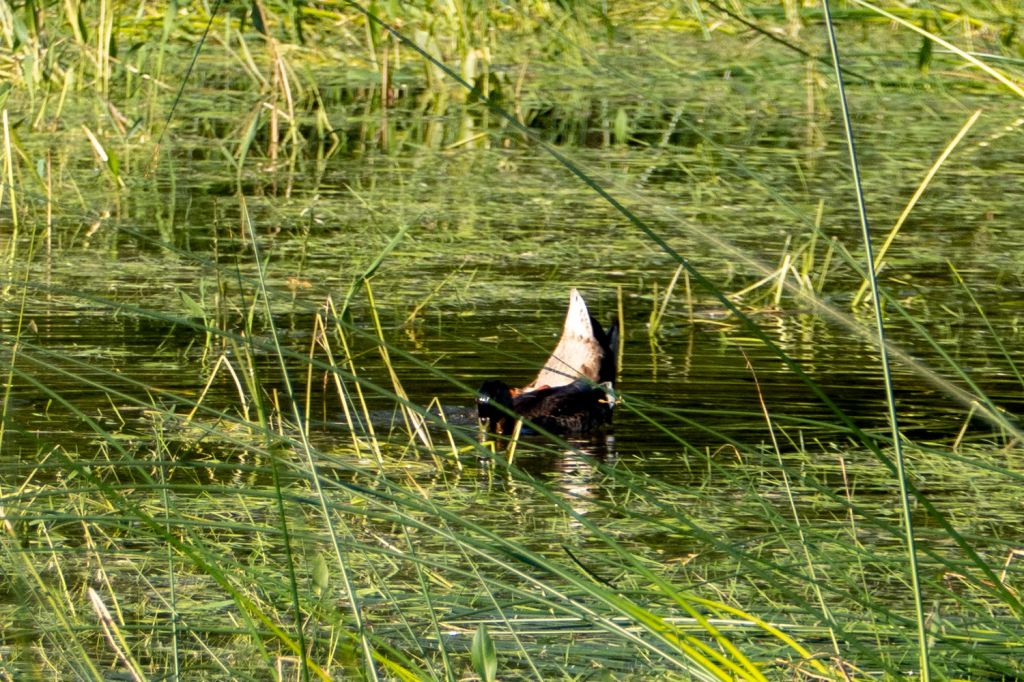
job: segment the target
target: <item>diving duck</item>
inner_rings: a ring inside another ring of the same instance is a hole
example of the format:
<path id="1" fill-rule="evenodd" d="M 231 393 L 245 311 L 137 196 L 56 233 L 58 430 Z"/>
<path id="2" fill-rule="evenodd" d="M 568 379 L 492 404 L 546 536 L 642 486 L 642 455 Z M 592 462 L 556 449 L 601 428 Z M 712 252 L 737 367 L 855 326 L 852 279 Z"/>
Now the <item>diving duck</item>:
<path id="1" fill-rule="evenodd" d="M 513 389 L 500 380 L 487 380 L 478 391 L 478 417 L 490 433 L 510 436 L 518 417 L 529 421 L 544 430 L 557 435 L 580 435 L 610 422 L 615 403 L 614 390 L 617 368 L 618 322 L 614 319 L 606 333 L 596 319 L 591 316 L 583 298 L 575 288 L 570 292 L 570 303 L 559 342 L 536 378 L 522 389 Z"/>
<path id="2" fill-rule="evenodd" d="M 556 387 L 547 387 L 514 395 L 509 386 L 500 380 L 486 380 L 478 391 L 478 413 L 480 421 L 486 423 L 487 431 L 492 434 L 507 436 L 512 434 L 519 418 L 524 419 L 543 430 L 556 435 L 578 435 L 589 432 L 611 421 L 615 400 L 610 381 L 596 386 L 585 379 L 579 379 L 569 384 Z"/>

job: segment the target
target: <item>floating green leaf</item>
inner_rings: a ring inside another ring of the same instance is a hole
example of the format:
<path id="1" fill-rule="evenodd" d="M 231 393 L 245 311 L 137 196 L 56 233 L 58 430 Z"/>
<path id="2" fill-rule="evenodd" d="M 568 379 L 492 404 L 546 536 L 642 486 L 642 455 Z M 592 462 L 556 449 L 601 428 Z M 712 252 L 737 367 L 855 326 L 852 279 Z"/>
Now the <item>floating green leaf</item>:
<path id="1" fill-rule="evenodd" d="M 480 679 L 486 682 L 492 682 L 496 679 L 497 661 L 494 643 L 488 632 L 486 624 L 481 623 L 474 635 L 471 650 L 471 658 L 473 667 Z"/>

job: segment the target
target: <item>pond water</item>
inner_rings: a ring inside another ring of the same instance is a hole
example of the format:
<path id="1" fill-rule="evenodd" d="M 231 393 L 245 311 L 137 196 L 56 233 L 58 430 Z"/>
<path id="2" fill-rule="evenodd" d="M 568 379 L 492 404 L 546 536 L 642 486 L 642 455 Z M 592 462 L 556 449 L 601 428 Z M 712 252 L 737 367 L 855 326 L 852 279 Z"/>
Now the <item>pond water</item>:
<path id="1" fill-rule="evenodd" d="M 324 70 L 321 94 L 337 139 L 315 138 L 312 106 L 301 122 L 307 139 L 270 160 L 262 127 L 239 170 L 238 102 L 262 106 L 229 78 L 182 107 L 152 174 L 142 172 L 148 140 L 125 141 L 122 164 L 131 186 L 116 192 L 67 127 L 49 136 L 26 130 L 22 137 L 28 158 L 43 159 L 48 149 L 63 190 L 53 198 L 53 230 L 46 232 L 43 195 L 28 193 L 32 219 L 21 226 L 0 324 L 13 387 L 4 405 L 3 461 L 11 477 L 25 474 L 56 444 L 92 461 L 96 443 L 165 452 L 149 440 L 163 418 L 187 414 L 197 399 L 223 416 L 241 411 L 239 386 L 224 371 L 203 391 L 221 354 L 269 400 L 286 389 L 271 340 L 275 334 L 289 354 L 285 370 L 301 396 L 308 380 L 315 390 L 313 443 L 322 451 L 361 467 L 370 459 L 350 453 L 345 419 L 322 363 L 307 381 L 307 356 L 324 300 L 348 301 L 352 366 L 367 385 L 367 411 L 380 434 L 401 423 L 372 319 L 378 314 L 393 368 L 413 404 L 442 403 L 450 420 L 472 432 L 473 389 L 489 377 L 521 385 L 532 377 L 558 339 L 570 288 L 578 287 L 602 323 L 622 314 L 621 404 L 612 429 L 577 445 L 585 455 L 525 448 L 520 463 L 582 516 L 614 525 L 618 496 L 637 494 L 604 469 L 618 467 L 652 482 L 643 507 L 681 524 L 622 531 L 623 542 L 682 574 L 690 556 L 705 552 L 700 579 L 742 601 L 759 591 L 732 590 L 736 546 L 753 555 L 783 551 L 779 519 L 759 507 L 783 488 L 783 470 L 807 475 L 796 484 L 820 540 L 845 526 L 850 479 L 866 509 L 865 544 L 898 545 L 894 484 L 847 425 L 714 294 L 683 275 L 672 284 L 679 264 L 542 148 L 550 142 L 625 205 L 751 319 L 860 428 L 888 443 L 887 409 L 870 307 L 851 303 L 860 285 L 863 253 L 834 87 L 825 67 L 721 35 L 709 46 L 652 36 L 616 51 L 589 70 L 537 63 L 518 106 L 535 139 L 526 141 L 484 106 L 422 88 L 412 71 L 400 72 L 391 107 L 374 106 L 374 86 Z M 983 116 L 937 174 L 899 232 L 882 273 L 901 433 L 951 455 L 949 479 L 924 474 L 934 451 L 921 454 L 915 480 L 999 562 L 1024 536 L 1002 491 L 1020 476 L 1020 463 L 1008 457 L 987 479 L 953 456 L 966 443 L 990 453 L 1010 442 L 1024 401 L 1018 364 L 1024 356 L 1024 234 L 1017 223 L 1024 192 L 1019 105 L 965 80 L 942 79 L 915 88 L 913 70 L 889 82 L 848 84 L 866 196 L 878 248 L 943 148 L 977 108 Z M 413 457 L 388 464 L 482 524 L 514 518 L 525 543 L 554 555 L 582 521 L 555 513 L 520 480 L 498 479 L 474 454 L 457 473 Z M 246 449 L 216 417 L 198 420 L 216 439 L 173 432 L 183 466 L 212 467 L 198 485 L 270 487 L 271 470 L 259 456 L 233 469 L 216 469 Z M 893 573 L 872 586 L 872 597 L 903 595 L 894 559 L 885 559 Z M 879 655 L 872 669 L 905 670 L 913 664 Z M 196 80 L 211 86 L 218 64 L 201 60 Z M 269 300 L 262 301 L 256 263 L 263 263 Z M 939 548 L 946 539 L 932 527 L 922 533 Z M 57 466 L 42 474 L 62 481 L 68 473 Z M 358 281 L 369 272 L 373 303 Z M 1004 419 L 984 417 L 983 399 Z M 784 278 L 767 278 L 785 263 Z"/>
<path id="2" fill-rule="evenodd" d="M 624 351 L 619 386 L 629 404 L 656 406 L 697 422 L 677 434 L 699 447 L 717 445 L 723 437 L 756 444 L 767 437 L 757 386 L 773 419 L 819 420 L 820 427 L 798 427 L 808 437 L 829 436 L 833 415 L 786 366 L 715 299 L 693 283 L 688 297 L 681 277 L 667 301 L 657 334 L 648 334 L 651 315 L 660 308 L 677 265 L 551 159 L 526 150 L 463 149 L 404 157 L 338 159 L 305 190 L 299 177 L 287 176 L 287 194 L 257 194 L 249 204 L 267 263 L 267 277 L 278 329 L 292 350 L 304 355 L 317 309 L 329 295 L 338 302 L 396 233 L 405 232 L 371 280 L 377 306 L 399 375 L 412 399 L 426 405 L 433 397 L 450 406 L 471 405 L 473 395 L 450 384 L 449 377 L 473 387 L 491 376 L 525 384 L 557 341 L 570 287 L 579 286 L 599 320 L 615 318 L 621 295 Z M 31 275 L 39 289 L 26 308 L 31 340 L 42 347 L 171 392 L 201 385 L 204 334 L 173 321 L 198 322 L 184 299 L 215 309 L 229 328 L 239 329 L 252 291 L 238 291 L 236 267 L 251 288 L 252 260 L 240 228 L 237 202 L 208 194 L 209 170 L 178 173 L 170 209 L 145 202 L 103 219 L 93 236 L 70 245 Z M 836 159 L 790 175 L 780 189 L 777 164 L 745 146 L 735 151 L 764 187 L 826 206 L 819 238 L 787 209 L 737 194 L 731 184 L 713 179 L 700 208 L 680 193 L 681 183 L 651 183 L 652 153 L 645 149 L 575 150 L 582 167 L 598 170 L 640 204 L 633 209 L 725 293 L 740 292 L 789 255 L 809 259 L 809 276 L 823 282 L 821 297 L 813 304 L 788 291 L 776 305 L 776 280 L 736 299 L 758 325 L 861 427 L 885 431 L 886 409 L 877 350 L 857 331 L 872 326 L 869 310 L 848 308 L 858 278 L 836 255 L 821 272 L 830 238 L 857 255 L 856 225 L 849 214 L 844 170 Z M 889 292 L 995 403 L 1013 415 L 1021 408 L 1022 391 L 1011 362 L 1020 358 L 1021 236 L 1008 225 L 1018 194 L 1012 181 L 986 201 L 975 191 L 949 192 L 957 177 L 935 180 L 918 219 L 904 227 L 883 280 Z M 966 385 L 921 335 L 895 313 L 887 315 L 889 339 L 921 364 L 910 368 L 897 357 L 894 364 L 902 431 L 913 440 L 953 438 L 969 419 L 970 405 L 936 384 L 937 378 Z M 879 227 L 901 199 L 870 188 L 870 178 L 904 177 L 910 193 L 924 160 L 884 157 L 864 168 Z M 676 449 L 676 442 L 623 409 L 615 419 L 616 447 L 632 454 Z M 673 151 L 671 163 L 704 177 L 717 173 L 685 149 Z M 369 346 L 358 351 L 367 377 L 388 384 L 379 356 Z M 998 182 L 1024 172 L 1017 158 L 978 173 Z M 352 299 L 353 323 L 370 329 L 365 293 Z M 891 125 L 857 126 L 868 145 Z M 81 392 L 77 379 L 64 386 L 56 376 L 52 388 Z M 845 317 L 846 323 L 816 313 L 815 304 Z M 982 317 L 950 266 L 965 279 Z M 148 213 L 175 211 L 150 225 Z M 984 434 L 992 425 L 977 418 L 972 423 Z M 810 192 L 808 186 L 833 187 L 831 194 Z M 4 332 L 12 334 L 15 322 L 9 315 Z M 435 369 L 427 372 L 401 353 Z M 225 381 L 226 401 L 236 393 Z M 93 399 L 107 403 L 100 387 Z M 913 110 L 911 96 L 898 101 Z"/>

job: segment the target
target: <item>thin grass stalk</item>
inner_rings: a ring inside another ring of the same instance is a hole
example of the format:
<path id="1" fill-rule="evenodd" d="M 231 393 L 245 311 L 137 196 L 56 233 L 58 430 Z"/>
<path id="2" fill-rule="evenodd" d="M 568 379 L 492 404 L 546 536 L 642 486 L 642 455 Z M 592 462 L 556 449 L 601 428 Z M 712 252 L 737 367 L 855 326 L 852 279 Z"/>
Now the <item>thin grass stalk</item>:
<path id="1" fill-rule="evenodd" d="M 782 477 L 785 491 L 793 521 L 796 526 L 808 573 L 823 617 L 826 622 L 833 649 L 837 657 L 841 656 L 841 651 L 834 627 L 835 619 L 823 596 L 810 552 L 805 530 L 795 503 L 794 495 L 788 473 L 784 465 L 781 449 L 776 434 L 775 426 L 767 407 L 757 374 L 746 352 L 741 351 L 747 368 L 754 382 L 754 386 L 760 407 L 768 429 L 772 445 Z"/>
<path id="2" fill-rule="evenodd" d="M 168 112 L 167 116 L 154 145 L 151 159 L 150 170 L 155 169 L 163 139 L 172 120 L 178 104 L 182 97 L 184 90 L 208 36 L 214 20 L 217 15 L 223 0 L 216 0 L 202 34 L 193 51 L 192 56 L 183 76 Z M 70 17 L 75 15 L 69 15 L 69 23 L 76 24 Z M 165 33 L 167 28 L 165 23 Z"/>
<path id="3" fill-rule="evenodd" d="M 812 282 L 812 288 L 808 296 L 813 298 L 820 297 L 824 289 L 834 253 L 834 244 L 835 238 L 828 239 L 828 244 L 821 262 L 818 273 L 816 282 Z M 819 234 L 824 238 L 824 234 L 822 231 L 822 224 L 825 205 L 823 198 L 819 200 L 813 226 L 813 233 L 816 240 Z M 811 276 L 811 272 L 809 268 L 805 274 L 810 281 Z"/>
<path id="4" fill-rule="evenodd" d="M 1024 379 L 1012 355 L 1003 342 L 1000 335 L 995 329 L 981 305 L 975 297 L 959 272 L 950 260 L 946 262 L 952 272 L 957 282 L 970 300 L 989 333 L 988 338 L 992 339 L 999 349 L 1018 382 L 1024 388 Z"/>
<path id="5" fill-rule="evenodd" d="M 846 504 L 850 530 L 849 535 L 850 541 L 859 548 L 863 547 L 863 543 L 859 540 L 860 532 L 858 528 L 857 517 L 855 510 L 853 487 L 848 471 L 846 458 L 841 453 L 837 458 L 843 483 L 842 490 L 842 496 Z M 860 588 L 864 594 L 870 594 L 870 588 L 868 582 L 868 575 L 859 552 L 856 556 L 858 574 L 860 578 Z M 874 612 L 871 612 L 871 627 L 876 633 L 880 632 Z M 882 643 L 878 634 L 876 634 L 876 647 L 881 648 Z"/>
<path id="6" fill-rule="evenodd" d="M 153 72 L 154 80 L 158 83 L 162 81 L 163 75 L 164 60 L 168 49 L 169 41 L 175 27 L 178 7 L 176 2 L 168 2 L 164 13 L 161 34 L 158 44 L 158 48 Z M 150 114 L 149 120 L 155 120 L 154 109 L 156 102 L 155 94 L 160 90 L 155 86 L 151 91 L 151 95 L 148 99 Z"/>
<path id="7" fill-rule="evenodd" d="M 52 255 L 53 211 L 53 193 L 52 170 L 52 152 L 48 149 L 46 157 L 46 203 L 45 218 L 46 222 L 45 241 L 45 250 L 48 268 L 52 263 L 51 259 Z"/>
<path id="8" fill-rule="evenodd" d="M 94 35 L 96 40 L 96 55 L 95 60 L 97 73 L 96 78 L 99 84 L 99 95 L 104 96 L 109 92 L 110 64 L 110 55 L 109 51 L 111 39 L 113 22 L 113 10 L 110 4 L 110 0 L 100 0 L 97 24 L 98 28 Z"/>
<path id="9" fill-rule="evenodd" d="M 329 364 L 330 375 L 333 379 L 343 413 L 353 439 L 355 451 L 361 454 L 362 448 L 361 433 L 366 432 L 368 445 L 379 466 L 383 466 L 383 457 L 362 390 L 362 385 L 356 373 L 356 368 L 345 333 L 340 324 L 336 325 L 336 330 L 354 387 L 365 427 L 357 428 L 355 421 L 357 408 L 351 397 L 351 390 L 346 389 L 341 377 L 338 366 L 327 335 L 326 321 L 318 314 L 315 326 L 323 329 L 323 336 L 318 338 L 314 331 L 314 338 L 324 350 Z M 337 312 L 334 307 L 333 299 L 328 298 L 325 309 L 337 320 Z"/>
<path id="10" fill-rule="evenodd" d="M 836 75 L 838 92 L 863 239 L 867 272 L 870 283 L 878 340 L 878 347 L 885 390 L 891 434 L 900 493 L 900 499 L 908 564 L 917 620 L 918 650 L 921 681 L 926 682 L 930 679 L 929 646 L 917 560 L 917 553 L 912 521 L 908 484 L 892 378 L 885 339 L 886 334 L 880 294 L 875 269 L 870 229 L 862 186 L 851 118 L 846 98 L 838 46 L 828 0 L 822 0 L 828 38 Z"/>
<path id="11" fill-rule="evenodd" d="M 787 276 L 791 267 L 792 259 L 792 254 L 786 253 L 780 266 L 773 300 L 773 304 L 776 308 L 780 305 L 785 286 Z M 801 282 L 798 276 L 797 281 Z M 787 236 L 787 246 L 789 239 Z"/>
<path id="12" fill-rule="evenodd" d="M 3 163 L 3 171 L 4 183 L 0 187 L 0 201 L 2 201 L 5 187 L 9 197 L 10 211 L 12 224 L 9 240 L 9 249 L 6 255 L 6 259 L 9 264 L 13 265 L 17 251 L 19 228 L 18 203 L 14 180 L 14 153 L 12 147 L 11 133 L 8 111 L 5 107 L 2 113 L 3 141 L 4 156 Z M 5 294 L 9 287 L 4 286 Z"/>
<path id="13" fill-rule="evenodd" d="M 409 401 L 408 396 L 404 389 L 391 361 L 372 291 L 369 279 L 364 279 L 363 286 L 367 294 L 370 312 L 375 331 L 378 337 L 378 348 L 392 383 L 394 394 L 400 399 L 400 408 L 409 433 L 420 440 L 423 446 L 429 451 L 433 450 L 431 441 L 422 418 L 407 407 Z"/>
<path id="14" fill-rule="evenodd" d="M 512 464 L 519 441 L 523 425 L 523 419 L 517 419 L 512 433 L 507 446 L 507 454 L 506 456 L 508 465 Z"/>
<path id="15" fill-rule="evenodd" d="M 0 36 L 7 45 L 12 45 L 16 43 L 15 32 L 15 27 L 14 6 L 9 3 L 4 3 L 0 8 Z"/>
<path id="16" fill-rule="evenodd" d="M 816 296 L 820 296 L 824 290 L 825 285 L 831 262 L 835 253 L 835 239 L 830 239 L 822 262 L 821 269 L 819 276 L 812 293 Z"/>
<path id="17" fill-rule="evenodd" d="M 376 256 L 363 273 L 355 278 L 346 294 L 339 312 L 335 311 L 335 319 L 347 318 L 350 305 L 355 295 L 365 282 L 369 280 L 393 249 L 401 243 L 412 226 L 410 223 L 404 223 L 389 242 Z M 363 198 L 350 188 L 353 195 L 362 202 Z"/>
<path id="18" fill-rule="evenodd" d="M 773 282 L 780 286 L 784 287 L 786 282 L 785 271 L 781 265 L 780 267 L 772 271 L 757 281 L 729 295 L 730 299 L 740 300 L 747 294 Z"/>
<path id="19" fill-rule="evenodd" d="M 272 482 L 284 547 L 285 561 L 294 616 L 300 672 L 302 682 L 309 682 L 309 665 L 305 631 L 302 625 L 302 615 L 295 564 L 296 560 L 292 550 L 292 545 L 278 464 L 279 457 L 269 438 L 269 432 L 272 428 L 269 418 L 270 412 L 262 407 L 263 400 L 259 399 L 260 393 L 257 388 L 253 394 L 256 399 L 255 403 L 261 415 L 260 421 L 268 449 L 271 468 Z M 279 342 L 265 285 L 264 266 L 261 262 L 255 233 L 243 200 L 243 220 L 248 229 L 251 245 L 257 266 L 257 277 L 260 284 L 260 296 L 263 300 L 271 336 L 276 346 Z M 307 433 L 301 427 L 301 417 L 298 412 L 297 402 L 294 397 L 279 346 L 276 349 L 294 418 L 303 442 L 306 443 Z M 316 470 L 310 461 L 312 477 L 316 479 Z M 308 443 L 306 447 L 309 456 Z M 326 522 L 330 524 L 329 516 Z M 273 412 L 280 415 L 278 410 Z"/>
<path id="20" fill-rule="evenodd" d="M 974 416 L 975 410 L 973 406 L 968 412 L 958 433 L 951 446 L 952 451 L 959 451 L 960 447 L 972 420 Z"/>
<path id="21" fill-rule="evenodd" d="M 27 258 L 19 300 L 14 333 L 14 340 L 11 347 L 6 379 L 4 384 L 2 405 L 0 405 L 0 452 L 4 452 L 3 445 L 11 396 L 14 385 L 14 375 L 25 324 L 25 317 L 27 305 L 31 270 L 30 264 L 34 261 L 36 238 L 33 230 L 32 238 L 29 240 Z M 5 156 L 4 163 L 12 211 L 11 262 L 9 267 L 13 268 L 13 259 L 17 237 L 17 216 L 12 168 L 13 160 L 11 152 L 8 113 L 4 108 L 2 115 Z M 6 295 L 11 285 L 5 285 L 2 290 Z M 0 202 L 3 196 L 3 188 L 0 184 Z"/>
<path id="22" fill-rule="evenodd" d="M 861 6 L 917 33 L 925 38 L 938 44 L 953 52 L 966 61 L 980 69 L 1005 86 L 1018 96 L 1024 99 L 1024 89 L 1001 72 L 982 61 L 970 53 L 907 20 L 880 8 L 864 0 L 848 0 L 855 4 Z"/>
<path id="23" fill-rule="evenodd" d="M 426 406 L 426 410 L 435 409 L 437 410 L 438 419 L 451 447 L 452 461 L 458 471 L 462 471 L 463 467 L 459 455 L 459 449 L 456 443 L 449 427 L 449 423 L 444 413 L 442 404 L 437 396 L 434 396 Z M 434 457 L 436 462 L 440 465 L 441 461 L 432 448 L 431 453 Z"/>
<path id="24" fill-rule="evenodd" d="M 219 372 L 221 367 L 224 366 L 231 377 L 233 383 L 239 396 L 243 419 L 248 423 L 251 419 L 249 413 L 248 401 L 238 375 L 232 365 L 226 354 L 220 354 L 210 373 L 210 376 L 195 403 L 194 407 L 186 416 L 184 422 L 187 425 L 194 417 L 204 400 Z"/>
<path id="25" fill-rule="evenodd" d="M 107 170 L 111 177 L 120 188 L 124 188 L 126 185 L 120 174 L 119 164 L 116 155 L 112 152 L 108 152 L 99 139 L 90 129 L 83 124 L 82 128 L 92 147 L 97 156 Z"/>
<path id="26" fill-rule="evenodd" d="M 102 599 L 96 590 L 90 586 L 87 591 L 88 596 L 99 621 L 105 637 L 109 645 L 135 682 L 144 682 L 146 678 L 142 671 L 140 666 L 131 653 L 126 639 L 117 622 L 112 616 Z"/>
<path id="27" fill-rule="evenodd" d="M 222 45 L 223 49 L 229 54 L 235 58 L 245 73 L 249 76 L 257 90 L 262 91 L 271 89 L 271 84 L 256 63 L 248 44 L 245 35 L 242 31 L 235 29 L 234 36 L 237 40 L 238 47 L 237 52 L 231 48 L 230 40 L 225 40 Z"/>
<path id="28" fill-rule="evenodd" d="M 168 611 L 171 615 L 171 639 L 170 654 L 172 658 L 172 681 L 177 682 L 181 679 L 180 672 L 181 651 L 179 606 L 177 596 L 177 577 L 173 547 L 165 544 L 167 567 L 168 595 L 167 601 Z M 171 505 L 166 477 L 170 452 L 163 438 L 158 437 L 158 451 L 165 453 L 159 457 L 161 463 L 157 468 L 160 487 L 160 501 L 163 511 L 165 527 L 164 532 L 169 535 L 172 533 Z"/>
<path id="29" fill-rule="evenodd" d="M 296 87 L 301 87 L 301 79 L 295 78 L 296 86 L 292 85 L 293 80 L 289 75 L 289 64 L 282 55 L 278 54 L 275 63 L 275 69 L 280 70 L 280 89 L 287 107 L 285 113 L 288 126 L 285 137 L 291 144 L 291 151 L 289 164 L 293 173 L 300 144 L 300 133 L 296 116 L 295 101 L 296 94 L 294 91 Z M 275 52 L 279 48 L 275 41 Z M 299 96 L 303 94 L 300 89 Z M 290 178 L 292 173 L 288 173 Z"/>
<path id="30" fill-rule="evenodd" d="M 649 327 L 649 334 L 656 335 L 666 312 L 674 288 L 683 270 L 683 266 L 679 265 L 674 272 L 673 276 L 662 297 L 661 305 L 652 316 Z"/>
<path id="31" fill-rule="evenodd" d="M 319 478 L 308 438 L 308 432 L 300 426 L 303 422 L 291 385 L 276 329 L 274 325 L 269 294 L 266 288 L 264 265 L 261 259 L 257 237 L 244 198 L 239 196 L 244 224 L 250 238 L 250 243 L 257 269 L 257 278 L 271 337 L 274 345 L 288 399 L 310 469 L 310 475 L 315 484 L 324 514 L 324 521 L 330 533 L 342 571 L 345 563 L 323 493 L 319 486 Z M 272 453 L 270 458 L 286 554 L 288 558 L 287 567 L 291 591 L 299 650 L 301 677 L 304 682 L 308 682 L 310 671 L 299 597 L 294 558 L 291 553 L 291 542 L 288 538 L 287 517 L 278 477 L 277 456 Z M 366 649 L 367 663 L 375 675 L 370 651 Z M 351 603 L 356 604 L 355 592 L 349 592 Z"/>
<path id="32" fill-rule="evenodd" d="M 448 648 L 437 617 L 437 610 L 432 603 L 430 585 L 424 574 L 424 566 L 416 561 L 414 568 L 429 619 L 431 628 L 437 641 L 437 647 L 441 656 L 445 678 L 450 682 L 455 682 L 454 666 L 448 655 Z M 407 527 L 402 527 L 402 535 L 406 542 L 407 551 L 411 554 L 416 554 L 414 541 L 410 536 Z"/>
<path id="33" fill-rule="evenodd" d="M 536 680 L 543 680 L 544 676 L 537 667 L 527 647 L 520 637 L 514 624 L 506 615 L 506 610 L 495 596 L 493 591 L 484 576 L 479 572 L 477 563 L 472 560 L 461 543 L 458 548 L 465 560 L 464 565 L 468 566 L 491 602 L 500 617 L 501 621 L 516 644 L 522 659 L 526 661 Z"/>
<path id="34" fill-rule="evenodd" d="M 691 325 L 694 323 L 694 301 L 689 272 L 684 271 L 684 286 L 687 309 L 688 320 Z"/>
<path id="35" fill-rule="evenodd" d="M 902 212 L 875 256 L 873 269 L 875 273 L 880 272 L 884 264 L 885 256 L 906 220 L 943 164 L 981 115 L 983 110 L 977 109 L 948 144 L 930 168 Z M 863 301 L 866 291 L 870 285 L 866 277 L 853 299 L 850 305 L 856 307 Z"/>
<path id="36" fill-rule="evenodd" d="M 79 21 L 81 6 L 80 0 L 64 0 L 65 14 L 66 20 L 74 36 L 75 40 L 80 46 L 84 46 L 85 42 L 85 38 L 82 33 Z"/>
<path id="37" fill-rule="evenodd" d="M 405 319 L 404 324 L 408 325 L 414 322 L 420 313 L 435 296 L 450 282 L 457 277 L 464 275 L 460 267 L 446 276 L 432 291 L 427 294 L 425 298 L 415 305 L 412 310 Z"/>
<path id="38" fill-rule="evenodd" d="M 616 296 L 617 314 L 619 329 L 619 342 L 616 349 L 616 379 L 622 374 L 623 368 L 624 348 L 626 335 L 623 292 L 622 284 L 616 285 Z"/>
<path id="39" fill-rule="evenodd" d="M 102 547 L 111 543 L 112 538 L 100 528 L 93 530 L 92 525 L 85 521 L 87 517 L 84 505 L 80 505 L 77 510 L 78 518 L 82 519 L 82 530 L 84 538 L 83 547 L 93 558 L 96 567 L 95 572 L 96 576 L 95 580 L 103 586 L 111 602 L 116 618 L 115 622 L 125 623 L 123 611 L 117 598 L 117 590 L 107 565 Z M 103 512 L 113 514 L 116 510 L 114 505 L 108 502 Z M 127 642 L 122 639 L 121 645 L 126 652 L 129 648 Z M 101 628 L 107 625 L 101 622 Z M 107 611 L 105 603 L 102 607 Z M 119 652 L 118 657 L 123 657 Z"/>

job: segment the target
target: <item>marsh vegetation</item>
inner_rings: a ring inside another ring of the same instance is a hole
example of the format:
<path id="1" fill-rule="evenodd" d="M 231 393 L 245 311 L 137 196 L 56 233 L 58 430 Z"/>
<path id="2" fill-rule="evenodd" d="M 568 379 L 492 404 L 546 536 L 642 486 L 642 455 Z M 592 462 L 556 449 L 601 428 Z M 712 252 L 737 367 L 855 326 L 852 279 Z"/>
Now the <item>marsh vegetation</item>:
<path id="1" fill-rule="evenodd" d="M 1022 24 L 1017 2 L 985 0 L 946 5 L 851 0 L 831 6 L 862 187 L 855 186 L 826 17 L 818 3 L 383 2 L 11 3 L 0 8 L 0 335 L 4 380 L 0 429 L 0 679 L 902 679 L 1019 679 L 1024 673 L 1021 407 L 1024 296 Z M 620 318 L 620 366 L 613 428 L 577 441 L 525 436 L 512 445 L 481 442 L 471 406 L 485 378 L 524 386 L 553 348 L 572 286 L 580 288 L 597 319 Z M 857 198 L 864 196 L 887 344 L 880 345 Z M 882 348 L 893 378 L 887 396 Z"/>

